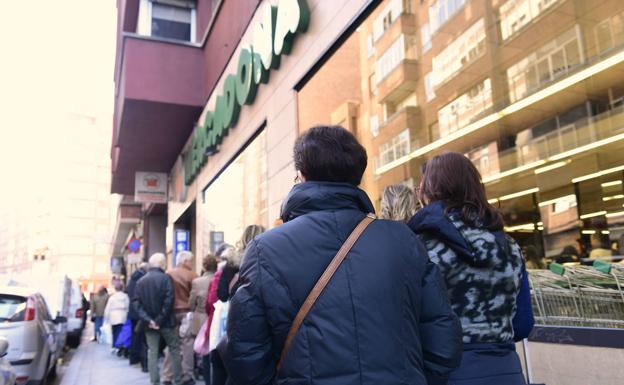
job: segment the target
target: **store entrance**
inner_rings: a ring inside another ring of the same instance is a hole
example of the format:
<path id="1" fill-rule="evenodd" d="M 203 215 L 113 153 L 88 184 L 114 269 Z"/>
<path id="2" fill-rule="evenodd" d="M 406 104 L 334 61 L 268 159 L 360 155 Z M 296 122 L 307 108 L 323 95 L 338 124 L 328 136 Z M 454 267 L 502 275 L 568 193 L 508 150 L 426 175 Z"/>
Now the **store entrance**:
<path id="1" fill-rule="evenodd" d="M 172 266 L 176 266 L 176 257 L 179 252 L 184 251 L 191 251 L 195 255 L 197 250 L 196 245 L 196 238 L 195 234 L 196 230 L 196 213 L 195 215 L 196 205 L 194 201 L 178 219 L 174 224 L 173 235 L 174 242 L 173 249 L 173 253 L 171 261 Z"/>

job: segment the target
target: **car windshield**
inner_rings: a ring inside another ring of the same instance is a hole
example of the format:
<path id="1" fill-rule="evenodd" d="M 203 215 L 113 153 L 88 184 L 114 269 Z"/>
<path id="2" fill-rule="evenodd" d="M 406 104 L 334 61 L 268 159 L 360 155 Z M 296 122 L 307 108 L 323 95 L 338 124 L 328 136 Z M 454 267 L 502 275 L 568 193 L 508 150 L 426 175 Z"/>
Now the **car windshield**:
<path id="1" fill-rule="evenodd" d="M 26 298 L 19 296 L 0 294 L 0 322 L 16 322 L 23 321 L 26 305 Z"/>

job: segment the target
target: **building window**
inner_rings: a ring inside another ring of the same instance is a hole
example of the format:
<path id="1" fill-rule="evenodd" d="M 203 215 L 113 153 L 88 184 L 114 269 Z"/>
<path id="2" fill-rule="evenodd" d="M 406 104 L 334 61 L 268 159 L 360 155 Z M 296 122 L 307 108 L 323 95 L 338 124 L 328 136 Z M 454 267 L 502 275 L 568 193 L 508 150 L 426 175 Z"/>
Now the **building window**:
<path id="1" fill-rule="evenodd" d="M 400 158 L 409 154 L 410 148 L 410 140 L 409 129 L 406 129 L 389 141 L 380 145 L 379 150 L 379 156 L 378 167 L 382 167 Z"/>
<path id="2" fill-rule="evenodd" d="M 457 73 L 465 66 L 472 62 L 479 57 L 485 52 L 485 46 L 486 36 L 485 32 L 484 19 L 479 19 L 476 23 L 471 26 L 457 38 L 453 41 L 439 54 L 433 58 L 432 64 L 434 76 L 434 86 L 438 86 Z"/>
<path id="3" fill-rule="evenodd" d="M 429 8 L 429 21 L 431 28 L 431 34 L 435 33 L 438 29 L 460 10 L 467 0 L 439 0 L 433 3 Z"/>
<path id="4" fill-rule="evenodd" d="M 512 103 L 526 96 L 547 83 L 569 72 L 569 71 L 583 62 L 583 58 L 580 43 L 580 34 L 578 26 L 569 30 L 555 39 L 551 41 L 520 61 L 510 67 L 507 71 L 507 77 L 509 89 L 509 98 Z"/>
<path id="5" fill-rule="evenodd" d="M 537 17 L 555 3 L 558 1 L 556 0 L 509 0 L 499 8 L 502 39 L 505 40 L 512 36 L 530 22 Z"/>
<path id="6" fill-rule="evenodd" d="M 432 45 L 431 40 L 431 35 L 429 23 L 425 23 L 421 28 L 421 37 L 422 49 L 422 53 L 426 53 L 427 52 L 431 49 Z"/>
<path id="7" fill-rule="evenodd" d="M 477 118 L 480 114 L 489 109 L 492 105 L 492 99 L 491 80 L 487 78 L 450 103 L 440 109 L 438 115 L 440 137 L 443 137 L 466 126 Z"/>
<path id="8" fill-rule="evenodd" d="M 624 12 L 623 12 L 606 19 L 601 22 L 594 27 L 594 34 L 596 42 L 596 45 L 599 55 L 615 47 L 622 45 L 624 42 Z"/>
<path id="9" fill-rule="evenodd" d="M 146 0 L 141 0 L 140 4 L 137 31 L 139 34 L 163 38 L 185 41 L 195 41 L 196 33 L 195 21 L 196 15 L 195 2 L 191 1 L 174 0 L 170 1 Z"/>
<path id="10" fill-rule="evenodd" d="M 375 51 L 372 33 L 366 36 L 367 52 L 367 57 L 369 58 L 373 56 L 375 52 Z"/>
<path id="11" fill-rule="evenodd" d="M 378 84 L 396 68 L 406 57 L 405 35 L 401 35 L 395 41 L 379 58 L 376 62 L 376 82 Z"/>
<path id="12" fill-rule="evenodd" d="M 433 84 L 433 76 L 431 72 L 430 72 L 425 75 L 424 80 L 425 78 L 425 88 L 426 98 L 427 102 L 428 102 L 434 99 L 436 95 L 435 96 L 435 92 Z"/>
<path id="13" fill-rule="evenodd" d="M 370 128 L 372 136 L 376 138 L 379 133 L 379 120 L 377 115 L 374 115 L 370 117 Z"/>

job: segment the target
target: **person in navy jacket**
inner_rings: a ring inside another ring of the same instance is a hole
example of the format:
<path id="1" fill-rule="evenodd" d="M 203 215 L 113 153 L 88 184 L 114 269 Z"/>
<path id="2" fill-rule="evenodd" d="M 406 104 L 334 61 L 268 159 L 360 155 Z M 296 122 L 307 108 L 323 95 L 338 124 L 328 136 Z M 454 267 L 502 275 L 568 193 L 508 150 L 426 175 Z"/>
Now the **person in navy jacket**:
<path id="1" fill-rule="evenodd" d="M 377 219 L 365 230 L 304 320 L 277 372 L 276 365 L 292 322 L 311 289 L 357 224 L 374 209 L 366 193 L 358 188 L 367 162 L 366 151 L 349 131 L 337 126 L 318 126 L 310 129 L 297 140 L 294 149 L 294 162 L 301 183 L 294 186 L 284 203 L 281 216 L 283 224 L 255 238 L 246 251 L 240 273 L 240 286 L 231 299 L 226 341 L 222 355 L 233 385 L 297 384 L 324 385 L 446 384 L 449 373 L 459 365 L 462 349 L 460 325 L 450 306 L 443 280 L 436 266 L 430 262 L 422 244 L 404 223 Z"/>
<path id="2" fill-rule="evenodd" d="M 407 224 L 423 241 L 431 259 L 439 267 L 445 280 L 452 307 L 462 323 L 464 350 L 461 366 L 451 374 L 450 384 L 465 385 L 520 385 L 525 383 L 519 359 L 514 348 L 514 341 L 527 337 L 533 325 L 533 321 L 527 275 L 521 250 L 517 243 L 503 232 L 503 219 L 498 210 L 488 203 L 479 172 L 468 158 L 458 153 L 447 153 L 434 157 L 426 163 L 419 191 L 419 197 L 423 206 Z"/>

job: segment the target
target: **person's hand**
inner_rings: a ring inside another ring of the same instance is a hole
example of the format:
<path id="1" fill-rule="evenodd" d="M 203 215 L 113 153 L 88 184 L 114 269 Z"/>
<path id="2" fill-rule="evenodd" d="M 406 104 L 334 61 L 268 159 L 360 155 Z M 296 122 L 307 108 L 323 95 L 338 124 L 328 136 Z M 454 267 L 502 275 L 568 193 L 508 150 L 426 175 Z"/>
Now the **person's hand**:
<path id="1" fill-rule="evenodd" d="M 160 328 L 158 324 L 156 324 L 152 319 L 149 323 L 148 327 L 151 329 L 157 330 L 161 329 Z"/>

